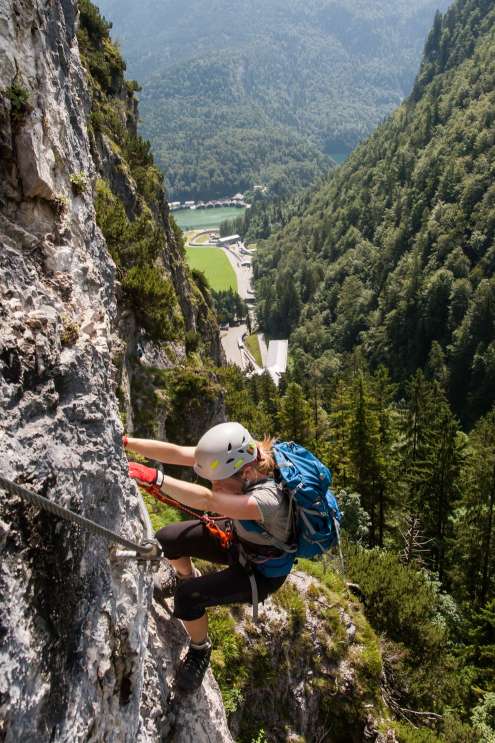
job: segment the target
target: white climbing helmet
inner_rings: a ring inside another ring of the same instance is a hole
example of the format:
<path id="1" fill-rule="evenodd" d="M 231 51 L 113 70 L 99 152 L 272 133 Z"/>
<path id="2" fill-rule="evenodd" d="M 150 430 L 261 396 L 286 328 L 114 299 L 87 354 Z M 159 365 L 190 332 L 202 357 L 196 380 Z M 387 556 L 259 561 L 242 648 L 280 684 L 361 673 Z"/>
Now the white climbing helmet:
<path id="1" fill-rule="evenodd" d="M 196 446 L 195 455 L 194 471 L 202 477 L 211 481 L 216 480 L 222 480 L 232 476 L 246 464 L 253 462 L 257 459 L 257 448 L 256 443 L 248 431 L 240 424 L 236 422 L 229 422 L 215 425 L 203 435 Z"/>

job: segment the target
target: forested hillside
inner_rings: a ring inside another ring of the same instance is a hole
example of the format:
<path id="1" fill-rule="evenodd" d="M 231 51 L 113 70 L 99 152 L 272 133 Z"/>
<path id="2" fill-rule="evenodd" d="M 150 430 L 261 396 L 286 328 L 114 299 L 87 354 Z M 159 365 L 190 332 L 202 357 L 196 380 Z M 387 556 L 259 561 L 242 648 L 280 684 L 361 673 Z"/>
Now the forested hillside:
<path id="1" fill-rule="evenodd" d="M 411 90 L 424 42 L 436 8 L 446 9 L 450 0 L 358 0 L 288 0 L 255 0 L 234 4 L 219 0 L 213 4 L 197 0 L 183 6 L 170 0 L 158 4 L 149 0 L 140 3 L 100 0 L 100 7 L 113 23 L 128 60 L 130 74 L 142 83 L 141 108 L 144 135 L 150 139 L 158 163 L 165 173 L 171 198 L 220 196 L 261 183 L 268 185 L 274 195 L 284 195 L 310 183 L 328 167 L 328 155 L 348 152 L 382 120 Z"/>
<path id="2" fill-rule="evenodd" d="M 344 514 L 343 526 L 346 579 L 358 585 L 367 618 L 380 637 L 381 695 L 397 721 L 392 725 L 397 737 L 371 737 L 361 739 L 401 743 L 488 743 L 495 739 L 494 631 L 495 623 L 495 528 L 493 517 L 495 502 L 495 412 L 482 417 L 469 435 L 463 433 L 440 384 L 418 371 L 408 382 L 398 402 L 397 389 L 384 366 L 372 374 L 357 353 L 337 374 L 329 375 L 315 362 L 302 386 L 288 378 L 277 390 L 268 374 L 248 380 L 234 366 L 222 371 L 219 379 L 226 388 L 227 414 L 231 420 L 242 420 L 257 437 L 268 430 L 285 440 L 296 440 L 314 451 L 333 469 L 333 486 Z M 259 714 L 269 743 L 286 739 L 272 730 L 269 715 L 260 704 Z M 355 738 L 336 735 L 332 723 L 341 711 L 333 702 L 328 724 L 329 741 L 347 741 Z M 371 674 L 365 686 L 374 688 Z"/>
<path id="3" fill-rule="evenodd" d="M 338 169 L 285 227 L 258 250 L 257 274 L 258 316 L 270 336 L 289 336 L 296 376 L 303 380 L 315 359 L 323 373 L 339 370 L 347 354 L 359 348 L 374 368 L 384 363 L 401 385 L 419 367 L 447 389 L 450 400 L 465 422 L 470 423 L 489 410 L 495 398 L 495 222 L 493 177 L 495 166 L 495 8 L 486 0 L 459 0 L 443 18 L 439 14 L 427 42 L 425 57 L 411 97 Z"/>

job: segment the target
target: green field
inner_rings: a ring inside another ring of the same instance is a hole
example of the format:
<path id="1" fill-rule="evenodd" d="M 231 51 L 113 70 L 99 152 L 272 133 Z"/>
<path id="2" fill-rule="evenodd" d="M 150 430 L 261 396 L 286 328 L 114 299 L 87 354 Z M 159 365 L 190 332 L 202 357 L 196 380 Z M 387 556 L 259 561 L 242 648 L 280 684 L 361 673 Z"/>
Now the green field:
<path id="1" fill-rule="evenodd" d="M 220 208 L 202 209 L 198 209 L 194 210 L 186 209 L 175 210 L 172 214 L 177 224 L 182 230 L 218 228 L 223 221 L 241 217 L 246 212 L 245 208 L 227 207 L 218 207 Z"/>
<path id="2" fill-rule="evenodd" d="M 195 248 L 187 247 L 186 252 L 189 266 L 204 272 L 211 287 L 216 291 L 225 290 L 231 288 L 238 292 L 237 280 L 235 273 L 227 257 L 221 248 Z"/>

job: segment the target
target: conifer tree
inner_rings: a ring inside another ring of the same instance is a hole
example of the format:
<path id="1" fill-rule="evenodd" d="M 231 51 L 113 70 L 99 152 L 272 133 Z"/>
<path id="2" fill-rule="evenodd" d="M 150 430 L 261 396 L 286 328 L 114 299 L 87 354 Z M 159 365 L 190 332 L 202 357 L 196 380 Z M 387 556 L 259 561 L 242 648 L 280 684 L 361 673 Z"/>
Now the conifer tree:
<path id="1" fill-rule="evenodd" d="M 391 505 L 394 498 L 396 475 L 396 455 L 394 449 L 394 445 L 396 434 L 394 419 L 394 411 L 392 406 L 397 390 L 397 385 L 391 382 L 389 370 L 385 366 L 380 366 L 371 378 L 370 382 L 378 416 L 380 448 L 380 476 L 378 486 L 378 544 L 383 547 L 384 541 L 384 534 L 386 526 L 386 508 Z"/>
<path id="2" fill-rule="evenodd" d="M 272 420 L 270 415 L 266 413 L 262 405 L 257 404 L 253 391 L 242 371 L 234 364 L 217 370 L 217 374 L 225 390 L 225 406 L 228 419 L 238 421 L 247 427 L 253 436 L 260 438 L 272 430 Z"/>
<path id="3" fill-rule="evenodd" d="M 495 599 L 491 599 L 484 607 L 474 613 L 468 633 L 468 643 L 463 654 L 466 661 L 476 667 L 476 680 L 477 690 L 490 691 L 495 690 Z"/>
<path id="4" fill-rule="evenodd" d="M 469 447 L 462 472 L 463 494 L 462 501 L 456 515 L 457 574 L 457 581 L 466 586 L 468 596 L 475 601 L 477 605 L 482 605 L 490 598 L 494 596 L 495 586 L 495 535 L 494 531 L 495 511 L 495 409 L 480 420 L 473 430 L 469 438 Z"/>
<path id="5" fill-rule="evenodd" d="M 334 477 L 334 485 L 345 489 L 351 484 L 350 447 L 350 436 L 352 401 L 350 385 L 341 377 L 337 382 L 335 391 L 332 397 L 329 416 L 330 428 L 329 436 L 331 456 L 330 461 Z"/>
<path id="6" fill-rule="evenodd" d="M 378 515 L 377 510 L 378 494 L 382 488 L 381 478 L 383 467 L 380 442 L 379 419 L 363 375 L 361 372 L 354 381 L 352 414 L 349 439 L 349 448 L 352 471 L 352 486 L 360 493 L 363 505 L 371 517 L 370 540 L 371 545 L 375 544 L 377 540 Z"/>
<path id="7" fill-rule="evenodd" d="M 295 441 L 304 446 L 309 446 L 311 441 L 311 409 L 309 404 L 306 400 L 303 393 L 302 387 L 296 383 L 292 382 L 287 385 L 287 390 L 281 401 L 279 417 L 280 431 L 281 438 L 285 440 Z"/>
<path id="8" fill-rule="evenodd" d="M 434 567 L 438 572 L 440 580 L 444 579 L 445 555 L 452 514 L 455 502 L 458 497 L 458 489 L 460 469 L 464 453 L 464 439 L 459 433 L 459 423 L 452 413 L 439 384 L 435 383 L 436 390 L 434 427 L 435 437 L 433 476 L 430 485 L 430 510 L 432 518 L 429 527 L 429 532 L 434 540 L 433 548 L 434 560 Z"/>
<path id="9" fill-rule="evenodd" d="M 403 475 L 402 484 L 407 510 L 420 519 L 426 539 L 433 539 L 431 549 L 434 568 L 443 576 L 448 525 L 457 495 L 458 478 L 462 459 L 462 439 L 458 437 L 458 423 L 451 411 L 443 390 L 438 382 L 428 382 L 419 370 L 407 386 L 407 410 L 401 422 L 402 440 L 399 465 Z"/>
<path id="10" fill-rule="evenodd" d="M 401 411 L 400 428 L 400 449 L 399 464 L 402 475 L 402 483 L 404 491 L 405 509 L 413 513 L 424 514 L 428 485 L 432 478 L 433 460 L 434 456 L 433 447 L 432 415 L 433 407 L 433 395 L 432 386 L 426 380 L 422 372 L 419 370 L 406 386 L 406 407 Z"/>

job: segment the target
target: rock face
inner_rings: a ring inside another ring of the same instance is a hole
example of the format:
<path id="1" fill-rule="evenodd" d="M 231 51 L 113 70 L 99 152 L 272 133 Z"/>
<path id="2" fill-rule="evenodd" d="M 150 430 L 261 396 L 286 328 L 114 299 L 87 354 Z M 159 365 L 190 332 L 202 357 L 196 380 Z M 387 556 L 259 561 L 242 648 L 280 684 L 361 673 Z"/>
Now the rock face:
<path id="1" fill-rule="evenodd" d="M 118 337 L 115 268 L 95 220 L 91 189 L 77 193 L 71 186 L 71 175 L 84 172 L 92 183 L 96 174 L 86 129 L 90 101 L 76 41 L 77 3 L 73 0 L 0 0 L 0 411 L 0 472 L 5 476 L 138 542 L 145 534 L 137 491 L 127 478 L 116 398 L 118 370 L 114 363 L 123 343 Z M 108 546 L 99 538 L 59 520 L 0 490 L 0 740 L 5 742 L 92 741 L 231 741 L 214 679 L 205 684 L 194 721 L 167 706 L 174 666 L 185 640 L 178 622 L 152 609 L 150 568 L 130 562 L 113 567 L 108 558 Z"/>
<path id="2" fill-rule="evenodd" d="M 261 729 L 268 741 L 327 741 L 331 743 L 361 743 L 365 741 L 380 742 L 378 726 L 386 729 L 388 716 L 380 697 L 381 660 L 378 640 L 364 618 L 360 607 L 347 592 L 344 584 L 332 568 L 322 571 L 306 561 L 300 561 L 305 569 L 293 571 L 282 588 L 267 600 L 260 609 L 259 624 L 252 624 L 249 608 L 236 611 L 237 649 L 238 666 L 230 670 L 235 693 L 228 723 L 235 737 L 244 741 L 254 740 Z M 316 578 L 307 573 L 316 569 Z M 220 658 L 219 669 L 224 664 Z"/>

